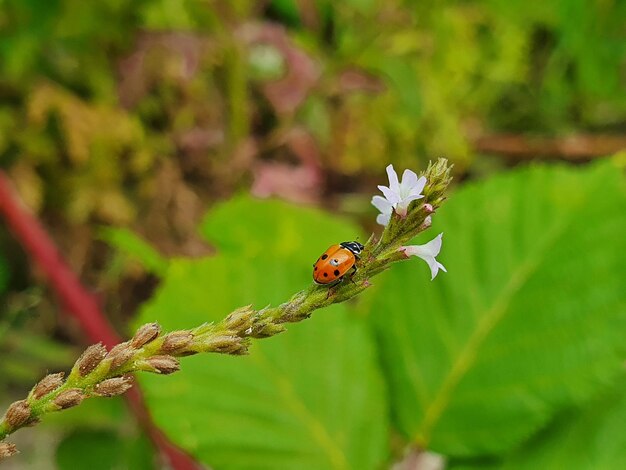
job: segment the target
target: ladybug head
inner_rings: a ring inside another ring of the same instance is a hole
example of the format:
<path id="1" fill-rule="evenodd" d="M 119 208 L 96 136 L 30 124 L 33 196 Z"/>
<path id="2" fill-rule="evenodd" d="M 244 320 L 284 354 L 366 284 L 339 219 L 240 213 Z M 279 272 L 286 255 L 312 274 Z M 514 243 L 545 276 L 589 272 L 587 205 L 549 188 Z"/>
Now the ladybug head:
<path id="1" fill-rule="evenodd" d="M 340 246 L 349 250 L 356 256 L 357 256 L 363 251 L 364 247 L 361 243 L 354 241 L 350 241 L 348 242 L 344 242 L 340 243 Z"/>

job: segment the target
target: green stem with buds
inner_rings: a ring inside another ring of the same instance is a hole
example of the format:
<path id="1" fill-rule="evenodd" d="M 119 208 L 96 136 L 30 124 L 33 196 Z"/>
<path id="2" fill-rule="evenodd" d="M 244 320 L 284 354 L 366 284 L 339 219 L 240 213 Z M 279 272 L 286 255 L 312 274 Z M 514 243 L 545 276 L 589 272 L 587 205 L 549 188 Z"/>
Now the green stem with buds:
<path id="1" fill-rule="evenodd" d="M 357 263 L 358 270 L 348 279 L 332 287 L 315 285 L 297 293 L 286 302 L 278 306 L 255 310 L 250 305 L 237 309 L 217 324 L 204 324 L 189 330 L 181 330 L 163 334 L 156 323 L 146 324 L 139 328 L 132 339 L 116 346 L 109 352 L 100 344 L 89 346 L 77 361 L 66 380 L 63 373 L 48 375 L 33 388 L 26 399 L 13 403 L 0 423 L 0 441 L 20 428 L 36 424 L 45 414 L 79 405 L 84 398 L 96 396 L 108 397 L 122 394 L 132 386 L 132 373 L 140 370 L 167 375 L 179 370 L 179 357 L 208 352 L 236 355 L 247 354 L 251 338 L 266 338 L 285 331 L 285 323 L 298 322 L 308 318 L 315 310 L 351 299 L 371 286 L 369 279 L 386 269 L 393 263 L 407 258 L 400 248 L 416 235 L 430 226 L 429 215 L 435 211 L 445 199 L 444 194 L 450 182 L 450 166 L 446 159 L 440 159 L 423 173 L 427 180 L 422 199 L 412 202 L 404 218 L 394 213 L 379 239 L 372 235 L 366 244 Z M 0 442 L 0 460 L 15 453 L 15 446 L 6 442 Z"/>

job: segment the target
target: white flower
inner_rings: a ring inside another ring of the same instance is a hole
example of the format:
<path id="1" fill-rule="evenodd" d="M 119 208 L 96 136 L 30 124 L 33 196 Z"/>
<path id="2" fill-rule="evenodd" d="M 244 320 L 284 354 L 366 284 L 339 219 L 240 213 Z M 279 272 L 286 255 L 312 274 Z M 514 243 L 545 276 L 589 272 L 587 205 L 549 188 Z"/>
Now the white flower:
<path id="1" fill-rule="evenodd" d="M 412 256 L 416 256 L 424 260 L 429 265 L 432 275 L 431 280 L 434 279 L 440 269 L 445 272 L 447 272 L 444 266 L 435 259 L 435 258 L 440 252 L 442 244 L 442 237 L 443 233 L 441 233 L 431 241 L 423 245 L 413 245 L 404 247 L 400 247 L 400 251 L 404 252 L 407 257 Z"/>
<path id="2" fill-rule="evenodd" d="M 391 215 L 393 209 L 393 205 L 386 199 L 376 194 L 372 199 L 372 204 L 382 213 L 377 216 L 376 221 L 379 224 L 385 226 L 389 223 Z"/>
<path id="3" fill-rule="evenodd" d="M 405 218 L 409 204 L 413 201 L 424 197 L 421 193 L 426 183 L 426 177 L 418 177 L 416 173 L 407 169 L 403 173 L 401 182 L 398 181 L 398 177 L 391 163 L 386 169 L 389 180 L 389 187 L 385 186 L 378 186 L 384 195 L 384 198 L 377 195 L 372 198 L 372 204 L 382 213 L 377 216 L 377 223 L 386 226 L 389 222 L 393 210 L 401 216 Z"/>

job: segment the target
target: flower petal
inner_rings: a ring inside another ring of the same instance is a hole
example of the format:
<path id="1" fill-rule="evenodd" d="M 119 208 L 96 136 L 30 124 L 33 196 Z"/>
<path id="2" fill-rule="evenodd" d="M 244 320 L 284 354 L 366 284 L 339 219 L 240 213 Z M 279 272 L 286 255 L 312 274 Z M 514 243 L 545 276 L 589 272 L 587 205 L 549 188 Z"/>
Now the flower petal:
<path id="1" fill-rule="evenodd" d="M 423 245 L 417 245 L 413 246 L 416 256 L 422 257 L 427 256 L 436 257 L 440 252 L 442 244 L 442 239 L 443 233 L 441 233 L 436 237 L 427 243 Z"/>
<path id="2" fill-rule="evenodd" d="M 447 272 L 446 268 L 434 258 L 439 254 L 441 249 L 443 232 L 425 245 L 412 245 L 400 248 L 400 250 L 404 252 L 406 256 L 416 256 L 424 260 L 428 264 L 431 271 L 431 281 L 435 277 L 440 269 L 445 272 Z"/>
<path id="3" fill-rule="evenodd" d="M 419 178 L 411 188 L 409 194 L 412 195 L 423 195 L 421 194 L 427 182 L 427 179 L 423 176 Z"/>
<path id="4" fill-rule="evenodd" d="M 394 169 L 392 164 L 391 164 L 386 167 L 386 171 L 388 176 L 389 182 L 389 187 L 392 191 L 399 192 L 400 185 L 398 181 L 398 177 L 397 174 Z"/>
<path id="5" fill-rule="evenodd" d="M 424 259 L 427 263 L 428 264 L 431 271 L 431 282 L 435 278 L 438 273 L 439 269 L 443 270 L 444 272 L 448 272 L 447 271 L 444 266 L 440 263 L 434 258 L 425 258 Z"/>
<path id="6" fill-rule="evenodd" d="M 408 207 L 412 201 L 420 199 L 424 197 L 423 195 L 410 195 L 402 199 L 402 201 L 398 203 L 398 207 L 403 206 L 401 207 L 407 208 L 409 208 Z"/>
<path id="7" fill-rule="evenodd" d="M 417 174 L 411 170 L 410 169 L 406 169 L 403 173 L 402 178 L 400 185 L 403 187 L 407 188 L 411 188 L 415 186 L 418 180 Z"/>
<path id="8" fill-rule="evenodd" d="M 379 224 L 383 226 L 387 226 L 390 220 L 391 214 L 392 213 L 382 213 L 377 216 L 376 221 Z"/>
<path id="9" fill-rule="evenodd" d="M 390 203 L 387 199 L 382 197 L 378 195 L 374 195 L 371 201 L 371 202 L 374 207 L 379 210 L 382 214 L 388 213 L 390 214 L 392 210 L 392 203 Z"/>
<path id="10" fill-rule="evenodd" d="M 395 204 L 401 201 L 399 194 L 388 187 L 379 185 L 378 187 L 385 196 L 388 201 L 392 204 Z"/>

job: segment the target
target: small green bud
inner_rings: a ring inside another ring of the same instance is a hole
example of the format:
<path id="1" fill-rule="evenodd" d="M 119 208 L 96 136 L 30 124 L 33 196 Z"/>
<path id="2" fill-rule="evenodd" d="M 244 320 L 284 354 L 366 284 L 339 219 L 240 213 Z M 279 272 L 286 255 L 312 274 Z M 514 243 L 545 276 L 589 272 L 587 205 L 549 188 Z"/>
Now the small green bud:
<path id="1" fill-rule="evenodd" d="M 176 358 L 166 355 L 159 355 L 150 357 L 137 363 L 138 369 L 150 372 L 167 375 L 180 370 L 180 363 Z"/>
<path id="2" fill-rule="evenodd" d="M 10 443 L 6 442 L 0 442 L 0 460 L 10 457 L 18 453 L 18 451 L 15 445 L 15 444 Z"/>
<path id="3" fill-rule="evenodd" d="M 118 377 L 107 379 L 98 384 L 94 388 L 94 393 L 99 396 L 106 397 L 111 397 L 123 394 L 127 391 L 132 387 L 132 376 L 127 375 L 127 376 Z"/>
<path id="4" fill-rule="evenodd" d="M 81 389 L 77 388 L 73 388 L 62 391 L 53 401 L 53 404 L 60 409 L 65 409 L 73 407 L 78 405 L 82 402 L 85 397 L 85 395 Z"/>
<path id="5" fill-rule="evenodd" d="M 117 345 L 110 350 L 106 358 L 111 362 L 110 369 L 112 370 L 116 369 L 120 367 L 130 360 L 136 351 L 129 342 L 125 342 Z"/>
<path id="6" fill-rule="evenodd" d="M 251 332 L 250 336 L 256 338 L 266 338 L 286 331 L 286 328 L 280 324 L 276 324 L 268 322 L 260 326 Z"/>
<path id="7" fill-rule="evenodd" d="M 135 334 L 130 343 L 131 347 L 138 349 L 151 342 L 158 337 L 161 331 L 161 327 L 156 323 L 148 323 L 140 327 Z"/>
<path id="8" fill-rule="evenodd" d="M 253 326 L 253 316 L 255 312 L 251 305 L 247 305 L 236 310 L 229 314 L 224 321 L 224 327 L 229 330 L 234 331 L 239 333 L 243 333 L 247 330 Z"/>
<path id="9" fill-rule="evenodd" d="M 18 428 L 22 426 L 29 420 L 31 413 L 31 409 L 26 400 L 21 400 L 15 402 L 10 405 L 5 415 L 5 419 L 11 428 Z"/>
<path id="10" fill-rule="evenodd" d="M 194 336 L 190 332 L 186 331 L 178 331 L 167 334 L 163 339 L 163 343 L 160 349 L 160 352 L 166 354 L 173 354 L 179 352 L 184 351 L 187 346 L 192 342 Z"/>
<path id="11" fill-rule="evenodd" d="M 65 373 L 61 372 L 60 373 L 50 374 L 45 377 L 32 389 L 31 393 L 33 398 L 37 400 L 46 395 L 59 388 L 63 383 Z"/>
<path id="12" fill-rule="evenodd" d="M 427 180 L 427 184 L 424 191 L 425 200 L 436 206 L 441 202 L 441 198 L 449 185 L 452 179 L 450 174 L 452 167 L 445 158 L 440 158 L 434 163 L 430 163 L 423 174 Z"/>
<path id="13" fill-rule="evenodd" d="M 80 376 L 84 377 L 93 371 L 107 355 L 107 349 L 100 343 L 89 346 L 76 362 L 75 368 L 77 368 Z"/>
<path id="14" fill-rule="evenodd" d="M 431 216 L 427 216 L 424 220 L 422 224 L 418 227 L 418 233 L 426 230 L 432 226 L 432 220 Z"/>
<path id="15" fill-rule="evenodd" d="M 213 352 L 224 353 L 234 355 L 245 355 L 248 351 L 248 340 L 239 336 L 231 335 L 218 335 L 220 336 L 207 337 L 199 346 L 200 350 L 206 352 Z"/>

